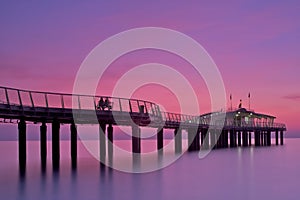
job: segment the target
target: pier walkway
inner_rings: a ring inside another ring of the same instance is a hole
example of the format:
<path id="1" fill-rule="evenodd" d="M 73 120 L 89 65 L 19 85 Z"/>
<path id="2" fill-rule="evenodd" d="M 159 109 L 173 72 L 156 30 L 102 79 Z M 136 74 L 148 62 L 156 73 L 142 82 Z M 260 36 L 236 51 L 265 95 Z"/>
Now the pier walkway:
<path id="1" fill-rule="evenodd" d="M 222 148 L 242 146 L 251 146 L 253 137 L 255 146 L 271 146 L 271 132 L 275 133 L 275 145 L 279 144 L 283 145 L 284 135 L 286 128 L 285 124 L 277 123 L 273 121 L 261 121 L 257 120 L 247 121 L 242 120 L 238 123 L 234 120 L 227 120 L 227 113 L 216 113 L 220 115 L 225 114 L 225 123 L 221 124 L 206 119 L 215 113 L 197 116 L 165 112 L 162 112 L 160 108 L 157 104 L 147 101 L 136 99 L 117 98 L 117 97 L 70 94 L 24 90 L 5 87 L 0 87 L 0 122 L 17 122 L 19 133 L 19 158 L 20 164 L 26 162 L 26 123 L 29 122 L 40 124 L 41 159 L 46 160 L 46 142 L 47 124 L 52 124 L 52 156 L 54 163 L 59 163 L 59 140 L 60 124 L 70 124 L 71 140 L 71 153 L 72 161 L 76 162 L 77 152 L 77 124 L 99 124 L 100 140 L 100 154 L 104 159 L 106 155 L 106 137 L 113 143 L 113 126 L 132 126 L 132 153 L 141 153 L 141 146 L 140 127 L 149 127 L 157 129 L 157 150 L 163 149 L 163 129 L 173 129 L 175 137 L 175 152 L 179 154 L 182 150 L 182 130 L 186 130 L 188 134 L 189 151 L 199 150 L 202 145 L 207 147 L 212 145 L 216 148 Z M 261 117 L 257 114 L 247 111 L 244 113 L 255 116 Z M 216 130 L 220 130 L 221 134 L 215 134 Z M 205 140 L 207 135 L 209 139 Z"/>

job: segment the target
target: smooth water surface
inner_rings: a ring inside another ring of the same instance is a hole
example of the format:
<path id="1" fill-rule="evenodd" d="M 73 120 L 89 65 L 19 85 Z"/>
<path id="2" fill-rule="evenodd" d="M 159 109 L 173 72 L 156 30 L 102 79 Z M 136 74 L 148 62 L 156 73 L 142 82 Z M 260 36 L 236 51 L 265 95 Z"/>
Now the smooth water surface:
<path id="1" fill-rule="evenodd" d="M 236 148 L 230 149 L 215 150 L 206 157 L 200 160 L 197 153 L 185 153 L 181 158 L 171 165 L 161 170 L 149 173 L 139 174 L 124 173 L 105 167 L 101 167 L 98 161 L 89 155 L 80 142 L 77 150 L 79 151 L 77 168 L 72 170 L 70 159 L 69 141 L 61 141 L 61 159 L 59 171 L 53 171 L 51 160 L 51 144 L 48 142 L 48 156 L 46 172 L 41 169 L 38 141 L 28 141 L 27 146 L 27 164 L 25 176 L 20 176 L 17 157 L 17 142 L 0 142 L 0 199 L 108 199 L 208 199 L 296 199 L 300 199 L 300 139 L 286 139 L 284 146 Z M 131 145 L 131 141 L 120 141 L 124 146 Z M 153 145 L 156 141 L 148 141 L 149 145 Z M 142 144 L 147 145 L 147 141 Z"/>

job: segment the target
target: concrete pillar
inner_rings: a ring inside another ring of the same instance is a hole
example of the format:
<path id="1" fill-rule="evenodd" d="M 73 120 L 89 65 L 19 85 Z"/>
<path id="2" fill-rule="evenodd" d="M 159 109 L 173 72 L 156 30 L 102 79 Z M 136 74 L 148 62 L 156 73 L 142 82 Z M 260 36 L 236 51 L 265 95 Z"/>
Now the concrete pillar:
<path id="1" fill-rule="evenodd" d="M 108 154 L 109 158 L 112 158 L 113 154 L 113 128 L 112 124 L 109 124 L 108 129 L 107 127 L 108 141 L 109 141 L 108 144 Z"/>
<path id="2" fill-rule="evenodd" d="M 70 144 L 71 150 L 71 156 L 72 166 L 75 167 L 76 167 L 77 161 L 77 128 L 75 124 L 73 122 L 70 126 L 71 138 L 71 146 Z"/>
<path id="3" fill-rule="evenodd" d="M 242 134 L 243 146 L 246 147 L 248 146 L 248 138 L 247 131 L 243 131 Z"/>
<path id="4" fill-rule="evenodd" d="M 205 141 L 206 135 L 207 137 L 208 129 L 207 128 L 203 128 L 202 130 L 201 128 L 201 144 L 203 149 L 208 149 L 209 147 L 209 140 L 208 139 L 209 139 L 208 137 L 206 142 Z"/>
<path id="5" fill-rule="evenodd" d="M 59 167 L 60 153 L 60 124 L 58 120 L 56 119 L 54 119 L 52 123 L 52 159 L 54 169 Z"/>
<path id="6" fill-rule="evenodd" d="M 215 133 L 215 135 L 217 142 L 215 147 L 218 148 L 222 148 L 223 144 L 222 141 L 223 143 L 223 137 L 222 130 L 218 138 L 217 133 Z"/>
<path id="7" fill-rule="evenodd" d="M 47 155 L 47 127 L 45 122 L 42 122 L 42 125 L 40 127 L 40 152 L 42 166 L 43 164 L 44 166 L 45 167 Z"/>
<path id="8" fill-rule="evenodd" d="M 198 127 L 195 138 L 194 139 L 195 145 L 195 149 L 196 151 L 200 150 L 200 130 Z"/>
<path id="9" fill-rule="evenodd" d="M 284 137 L 282 129 L 280 132 L 280 144 L 283 145 L 284 143 Z"/>
<path id="10" fill-rule="evenodd" d="M 230 146 L 231 148 L 236 147 L 236 132 L 234 130 L 230 130 Z"/>
<path id="11" fill-rule="evenodd" d="M 267 146 L 271 146 L 271 132 L 269 129 L 266 134 L 267 140 Z"/>
<path id="12" fill-rule="evenodd" d="M 199 144 L 197 140 L 201 139 L 199 137 L 199 133 L 197 129 L 198 128 L 189 128 L 188 131 L 188 151 L 193 151 L 197 150 L 198 146 L 198 144 Z"/>
<path id="13" fill-rule="evenodd" d="M 200 145 L 201 143 L 201 147 L 202 146 L 204 142 L 206 136 L 207 130 L 207 129 L 202 128 L 200 131 L 201 135 L 200 139 L 201 137 Z"/>
<path id="14" fill-rule="evenodd" d="M 133 125 L 132 128 L 132 152 L 135 153 L 140 153 L 141 151 L 141 145 L 140 147 L 141 142 L 140 133 L 140 129 L 137 125 Z"/>
<path id="15" fill-rule="evenodd" d="M 248 133 L 249 140 L 248 141 L 249 146 L 253 145 L 252 144 L 252 132 L 250 130 Z"/>
<path id="16" fill-rule="evenodd" d="M 255 146 L 260 146 L 260 131 L 256 131 L 254 132 L 255 138 Z"/>
<path id="17" fill-rule="evenodd" d="M 265 130 L 264 133 L 264 146 L 267 146 L 267 134 Z"/>
<path id="18" fill-rule="evenodd" d="M 229 144 L 228 146 L 228 130 L 223 130 L 223 136 L 224 134 L 223 138 L 223 142 L 224 148 L 228 148 Z"/>
<path id="19" fill-rule="evenodd" d="M 237 132 L 238 138 L 238 146 L 241 146 L 241 132 L 239 131 Z"/>
<path id="20" fill-rule="evenodd" d="M 264 131 L 261 131 L 260 134 L 260 140 L 261 146 L 264 146 Z"/>
<path id="21" fill-rule="evenodd" d="M 214 148 L 215 148 L 216 144 L 215 145 L 216 141 L 216 136 L 215 138 L 216 132 L 215 134 L 216 130 L 211 130 L 209 134 L 210 134 L 211 147 Z"/>
<path id="22" fill-rule="evenodd" d="M 276 130 L 275 135 L 276 145 L 280 144 L 279 143 L 279 137 L 278 130 Z"/>
<path id="23" fill-rule="evenodd" d="M 158 128 L 157 133 L 157 150 L 159 151 L 163 149 L 163 128 Z"/>
<path id="24" fill-rule="evenodd" d="M 178 128 L 177 127 L 174 131 L 175 145 L 175 152 L 176 154 L 180 154 L 182 151 L 182 129 Z"/>
<path id="25" fill-rule="evenodd" d="M 99 136 L 100 142 L 99 140 L 100 148 L 99 147 L 100 154 L 99 152 L 100 156 L 100 161 L 103 163 L 105 163 L 106 157 L 106 135 L 105 137 L 106 131 L 106 124 L 104 123 L 100 123 L 99 128 Z"/>
<path id="26" fill-rule="evenodd" d="M 19 158 L 19 165 L 21 170 L 24 170 L 26 166 L 26 133 L 26 123 L 24 119 L 21 119 L 18 124 L 18 136 L 19 154 L 18 152 Z"/>

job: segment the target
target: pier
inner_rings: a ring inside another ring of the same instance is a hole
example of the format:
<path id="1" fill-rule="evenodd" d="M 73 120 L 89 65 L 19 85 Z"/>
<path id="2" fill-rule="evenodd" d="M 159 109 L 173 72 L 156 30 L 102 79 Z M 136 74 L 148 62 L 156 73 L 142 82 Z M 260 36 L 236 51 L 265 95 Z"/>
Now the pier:
<path id="1" fill-rule="evenodd" d="M 274 145 L 284 145 L 284 132 L 287 130 L 285 124 L 273 122 L 276 117 L 258 113 L 243 108 L 224 112 L 217 112 L 209 113 L 197 116 L 165 112 L 162 112 L 157 104 L 147 101 L 136 99 L 131 99 L 103 96 L 55 93 L 24 90 L 4 87 L 0 87 L 0 116 L 1 122 L 9 122 L 16 119 L 18 126 L 18 134 L 19 162 L 21 167 L 26 166 L 26 123 L 31 122 L 36 124 L 40 124 L 40 154 L 43 166 L 45 165 L 47 154 L 47 126 L 52 125 L 52 155 L 53 167 L 58 167 L 60 158 L 60 124 L 70 124 L 71 155 L 72 165 L 76 167 L 77 155 L 77 124 L 99 124 L 99 144 L 100 160 L 105 161 L 106 156 L 113 154 L 113 149 L 111 143 L 113 144 L 114 126 L 130 126 L 132 131 L 132 153 L 140 153 L 142 148 L 141 143 L 141 127 L 150 127 L 157 133 L 157 148 L 158 152 L 163 151 L 164 129 L 170 129 L 174 130 L 174 147 L 176 155 L 182 153 L 182 131 L 186 130 L 188 141 L 188 151 L 199 151 L 201 147 L 202 149 L 212 148 L 217 149 L 224 148 L 271 146 L 272 144 L 272 134 L 275 139 Z M 216 118 L 220 117 L 225 115 L 225 122 L 221 124 L 211 121 L 212 115 Z M 95 116 L 97 120 L 93 120 Z M 219 136 L 217 132 L 221 133 Z"/>

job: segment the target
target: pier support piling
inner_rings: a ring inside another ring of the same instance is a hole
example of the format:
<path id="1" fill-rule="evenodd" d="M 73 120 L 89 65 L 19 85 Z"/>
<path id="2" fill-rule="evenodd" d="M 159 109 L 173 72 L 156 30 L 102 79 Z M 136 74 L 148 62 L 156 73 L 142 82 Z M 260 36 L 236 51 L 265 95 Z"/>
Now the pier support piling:
<path id="1" fill-rule="evenodd" d="M 208 130 L 207 128 L 203 128 L 202 130 L 201 128 L 201 141 L 202 149 L 208 149 L 209 147 L 209 138 L 207 137 L 206 141 L 205 139 L 207 135 L 208 131 Z"/>
<path id="2" fill-rule="evenodd" d="M 252 132 L 250 130 L 248 133 L 249 140 L 248 141 L 248 145 L 251 146 L 252 144 Z"/>
<path id="3" fill-rule="evenodd" d="M 239 131 L 237 132 L 238 140 L 238 146 L 241 146 L 241 132 Z"/>
<path id="4" fill-rule="evenodd" d="M 212 149 L 215 149 L 216 147 L 216 130 L 211 130 L 209 134 L 210 136 L 210 142 Z"/>
<path id="5" fill-rule="evenodd" d="M 76 167 L 77 161 L 77 128 L 75 124 L 73 122 L 70 126 L 71 138 L 71 157 L 72 167 Z"/>
<path id="6" fill-rule="evenodd" d="M 52 123 L 52 159 L 54 169 L 59 167 L 60 153 L 60 124 L 58 120 L 56 119 L 54 119 Z"/>
<path id="7" fill-rule="evenodd" d="M 198 146 L 197 148 L 197 144 L 198 144 L 200 143 L 196 140 L 199 140 L 199 131 L 198 133 L 197 128 L 189 128 L 188 131 L 188 151 L 193 151 L 197 150 Z"/>
<path id="8" fill-rule="evenodd" d="M 268 130 L 266 133 L 267 142 L 267 146 L 271 146 L 271 131 Z"/>
<path id="9" fill-rule="evenodd" d="M 264 138 L 264 146 L 267 146 L 267 135 L 266 131 L 263 132 Z"/>
<path id="10" fill-rule="evenodd" d="M 162 151 L 163 149 L 163 128 L 158 128 L 157 133 L 157 149 L 158 151 Z"/>
<path id="11" fill-rule="evenodd" d="M 260 140 L 261 142 L 260 137 L 260 132 L 259 131 L 255 131 L 254 134 L 255 142 L 255 146 L 260 146 Z"/>
<path id="12" fill-rule="evenodd" d="M 248 136 L 247 138 L 248 134 L 247 136 L 247 131 L 243 131 L 242 134 L 243 146 L 246 147 L 248 146 Z"/>
<path id="13" fill-rule="evenodd" d="M 110 159 L 111 160 L 113 156 L 113 128 L 112 124 L 109 124 L 108 129 L 107 127 L 108 137 L 108 156 Z"/>
<path id="14" fill-rule="evenodd" d="M 224 148 L 228 148 L 229 144 L 228 143 L 228 130 L 224 130 L 222 131 L 223 137 L 223 146 Z"/>
<path id="15" fill-rule="evenodd" d="M 182 129 L 179 128 L 174 130 L 175 146 L 175 152 L 176 154 L 180 154 L 182 151 Z"/>
<path id="16" fill-rule="evenodd" d="M 200 150 L 200 129 L 198 129 L 197 128 L 196 133 L 194 140 L 195 144 L 195 149 L 196 151 Z"/>
<path id="17" fill-rule="evenodd" d="M 99 152 L 100 156 L 100 161 L 103 163 L 105 163 L 106 157 L 106 135 L 105 137 L 106 129 L 106 124 L 104 123 L 100 123 L 99 128 L 99 135 L 100 143 L 99 141 L 100 146 L 100 150 L 99 148 L 100 154 Z"/>
<path id="18" fill-rule="evenodd" d="M 260 142 L 261 146 L 264 146 L 264 131 L 261 131 L 260 134 Z"/>
<path id="19" fill-rule="evenodd" d="M 236 132 L 234 130 L 230 130 L 230 146 L 231 148 L 236 147 Z"/>
<path id="20" fill-rule="evenodd" d="M 45 167 L 46 166 L 47 150 L 47 127 L 45 122 L 42 122 L 42 125 L 40 127 L 40 152 L 42 167 Z"/>
<path id="21" fill-rule="evenodd" d="M 223 133 L 222 130 L 218 138 L 217 133 L 215 133 L 216 141 L 217 139 L 216 148 L 222 148 L 223 142 Z"/>
<path id="22" fill-rule="evenodd" d="M 280 144 L 283 145 L 284 143 L 284 137 L 282 129 L 280 132 Z"/>
<path id="23" fill-rule="evenodd" d="M 141 145 L 140 129 L 137 125 L 133 125 L 132 128 L 132 152 L 135 153 L 141 153 L 141 147 L 140 143 Z"/>
<path id="24" fill-rule="evenodd" d="M 279 137 L 278 130 L 276 130 L 275 135 L 275 142 L 277 146 L 279 143 Z"/>
<path id="25" fill-rule="evenodd" d="M 26 166 L 26 134 L 26 124 L 25 120 L 21 119 L 18 124 L 18 133 L 19 151 L 19 165 L 21 170 L 24 170 Z"/>

